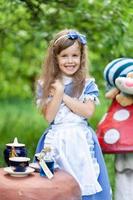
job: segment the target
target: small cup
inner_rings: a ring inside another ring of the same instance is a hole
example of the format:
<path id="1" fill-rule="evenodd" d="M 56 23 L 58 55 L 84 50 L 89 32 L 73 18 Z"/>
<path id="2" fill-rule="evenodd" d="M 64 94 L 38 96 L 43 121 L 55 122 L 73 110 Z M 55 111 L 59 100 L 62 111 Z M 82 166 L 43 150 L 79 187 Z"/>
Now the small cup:
<path id="1" fill-rule="evenodd" d="M 52 158 L 50 159 L 43 158 L 43 159 L 45 162 L 50 171 L 54 174 L 54 160 Z M 42 176 L 46 176 L 46 175 L 42 168 L 41 167 L 40 165 L 40 175 Z M 38 159 L 40 155 L 40 153 L 36 153 L 35 156 L 35 161 L 39 162 L 39 159 Z"/>
<path id="2" fill-rule="evenodd" d="M 26 157 L 13 157 L 9 158 L 10 167 L 11 167 L 13 171 L 18 172 L 25 172 L 27 167 L 29 166 L 29 164 L 30 158 Z"/>
<path id="3" fill-rule="evenodd" d="M 54 173 L 54 161 L 52 160 L 45 160 L 45 162 L 47 166 L 52 173 L 53 175 Z M 40 175 L 42 176 L 46 176 L 45 172 L 43 170 L 41 166 L 40 169 Z"/>

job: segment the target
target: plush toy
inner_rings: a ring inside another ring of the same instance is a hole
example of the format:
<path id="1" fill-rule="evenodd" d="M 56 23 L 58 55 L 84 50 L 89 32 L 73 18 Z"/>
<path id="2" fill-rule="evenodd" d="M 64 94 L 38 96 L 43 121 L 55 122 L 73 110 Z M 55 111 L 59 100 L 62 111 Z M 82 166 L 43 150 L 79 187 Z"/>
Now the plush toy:
<path id="1" fill-rule="evenodd" d="M 105 95 L 106 98 L 111 99 L 116 99 L 116 100 L 120 105 L 124 106 L 128 106 L 133 104 L 133 59 L 129 58 L 121 58 L 114 60 L 108 64 L 105 68 L 104 73 L 104 77 L 106 81 L 107 87 L 107 91 Z"/>
<path id="2" fill-rule="evenodd" d="M 112 99 L 111 105 L 109 107 L 107 111 L 102 118 L 99 123 L 97 127 L 97 131 L 96 131 L 99 142 L 104 153 L 115 154 L 114 164 L 115 170 L 115 185 L 114 200 L 132 200 L 133 198 L 133 139 L 133 58 L 120 58 L 115 60 L 114 60 L 108 64 L 105 68 L 104 73 L 104 77 L 107 83 L 108 87 L 108 92 L 106 93 L 106 97 Z"/>
<path id="3" fill-rule="evenodd" d="M 108 86 L 108 88 L 110 88 L 106 94 L 106 97 L 112 99 L 111 105 L 110 106 L 105 114 L 99 123 L 97 127 L 97 135 L 101 146 L 104 153 L 122 153 L 133 152 L 133 124 L 132 126 L 133 118 L 133 64 L 133 59 L 131 58 L 118 58 L 109 63 L 105 68 L 104 73 L 104 77 Z"/>

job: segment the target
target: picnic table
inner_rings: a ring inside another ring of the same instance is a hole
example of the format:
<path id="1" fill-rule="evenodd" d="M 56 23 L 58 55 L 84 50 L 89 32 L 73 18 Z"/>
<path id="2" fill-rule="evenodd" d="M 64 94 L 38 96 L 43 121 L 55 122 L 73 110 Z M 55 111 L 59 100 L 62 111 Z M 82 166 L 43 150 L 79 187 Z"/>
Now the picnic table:
<path id="1" fill-rule="evenodd" d="M 49 179 L 45 177 L 41 177 L 39 173 L 35 172 L 31 173 L 31 174 L 24 177 L 13 177 L 9 174 L 6 173 L 3 168 L 0 168 L 0 200 L 80 200 L 81 198 L 81 192 L 79 186 L 75 180 L 71 175 L 64 171 L 60 170 L 55 171 L 54 176 L 53 178 L 49 180 Z"/>

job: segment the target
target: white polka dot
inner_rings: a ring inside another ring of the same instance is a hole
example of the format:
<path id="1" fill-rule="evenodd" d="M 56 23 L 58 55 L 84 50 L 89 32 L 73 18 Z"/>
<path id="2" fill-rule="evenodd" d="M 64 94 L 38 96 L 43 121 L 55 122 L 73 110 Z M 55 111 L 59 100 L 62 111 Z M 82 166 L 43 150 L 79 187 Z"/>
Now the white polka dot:
<path id="1" fill-rule="evenodd" d="M 113 116 L 114 119 L 118 121 L 123 121 L 128 119 L 130 115 L 129 111 L 125 109 L 121 109 L 121 110 L 115 112 Z"/>
<path id="2" fill-rule="evenodd" d="M 110 129 L 105 133 L 104 137 L 104 141 L 108 144 L 112 144 L 116 143 L 119 139 L 120 138 L 120 134 L 118 130 L 114 129 Z"/>

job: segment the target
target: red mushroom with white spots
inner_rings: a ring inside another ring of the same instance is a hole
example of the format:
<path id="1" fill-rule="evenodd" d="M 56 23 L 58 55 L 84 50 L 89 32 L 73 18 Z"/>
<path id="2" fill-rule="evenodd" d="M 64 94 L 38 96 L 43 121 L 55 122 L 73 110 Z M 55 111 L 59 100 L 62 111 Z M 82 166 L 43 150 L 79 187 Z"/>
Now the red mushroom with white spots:
<path id="1" fill-rule="evenodd" d="M 133 152 L 133 105 L 129 106 L 123 107 L 115 100 L 114 100 L 111 105 L 107 112 L 102 119 L 98 125 L 97 131 L 97 135 L 101 146 L 104 153 L 122 153 Z"/>

